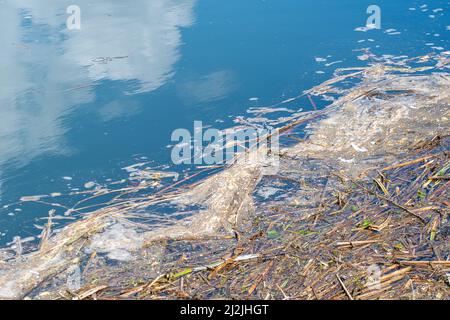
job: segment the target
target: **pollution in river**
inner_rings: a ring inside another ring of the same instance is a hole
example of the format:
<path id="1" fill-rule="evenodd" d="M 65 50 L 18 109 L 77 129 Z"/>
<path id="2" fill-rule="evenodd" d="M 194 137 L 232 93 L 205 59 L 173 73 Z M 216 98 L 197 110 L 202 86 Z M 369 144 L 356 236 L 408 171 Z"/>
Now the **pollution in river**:
<path id="1" fill-rule="evenodd" d="M 56 5 L 48 1 L 1 1 L 2 43 L 0 151 L 0 299 L 249 299 L 253 300 L 408 299 L 449 299 L 450 276 L 449 172 L 450 68 L 448 1 L 424 3 L 381 1 L 376 5 L 363 1 L 334 2 L 280 1 L 213 2 L 189 0 L 135 1 L 134 5 L 110 1 Z"/>

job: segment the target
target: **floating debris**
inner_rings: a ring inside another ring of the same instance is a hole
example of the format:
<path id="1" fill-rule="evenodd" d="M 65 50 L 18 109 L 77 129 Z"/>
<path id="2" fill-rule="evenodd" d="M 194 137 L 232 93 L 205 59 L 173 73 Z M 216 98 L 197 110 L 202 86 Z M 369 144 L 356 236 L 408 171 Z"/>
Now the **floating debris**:
<path id="1" fill-rule="evenodd" d="M 97 184 L 96 183 L 91 181 L 92 182 L 88 182 L 84 184 L 84 186 L 86 189 L 90 189 L 94 188 Z"/>
<path id="2" fill-rule="evenodd" d="M 46 197 L 44 196 L 24 196 L 20 198 L 20 201 L 26 202 L 35 201 L 39 201 L 42 197 Z"/>
<path id="3" fill-rule="evenodd" d="M 0 265 L 0 298 L 107 299 L 215 299 L 230 298 L 253 299 L 448 299 L 448 293 L 449 253 L 448 228 L 449 218 L 448 187 L 450 136 L 450 75 L 435 66 L 413 68 L 393 57 L 384 57 L 397 65 L 375 64 L 366 68 L 339 70 L 337 76 L 304 93 L 311 96 L 334 95 L 334 100 L 324 109 L 294 114 L 279 121 L 278 132 L 285 134 L 302 125 L 306 137 L 294 145 L 280 149 L 280 163 L 275 174 L 265 172 L 262 163 L 236 163 L 194 183 L 191 175 L 167 188 L 137 197 L 140 186 L 125 188 L 103 206 L 62 229 L 54 230 L 41 250 L 21 253 L 21 259 L 10 257 Z M 126 168 L 137 179 L 159 179 L 173 176 L 166 172 L 156 172 L 141 164 Z M 74 265 L 86 266 L 80 273 L 82 286 L 74 293 L 67 293 L 67 279 L 72 279 Z M 428 58 L 406 58 L 410 61 L 442 61 L 445 57 L 431 54 Z M 165 208 L 165 215 L 157 211 Z M 54 217 L 50 216 L 46 228 Z"/>

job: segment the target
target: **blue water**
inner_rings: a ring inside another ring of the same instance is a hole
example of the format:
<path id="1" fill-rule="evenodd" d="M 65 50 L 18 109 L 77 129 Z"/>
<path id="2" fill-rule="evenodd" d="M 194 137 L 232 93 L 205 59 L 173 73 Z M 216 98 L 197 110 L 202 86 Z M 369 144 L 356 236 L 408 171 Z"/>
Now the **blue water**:
<path id="1" fill-rule="evenodd" d="M 245 114 L 248 107 L 267 106 L 298 95 L 302 91 L 330 78 L 335 68 L 367 65 L 368 61 L 359 61 L 360 48 L 369 48 L 376 54 L 406 55 L 412 57 L 428 53 L 449 50 L 449 0 L 419 1 L 393 0 L 375 1 L 381 9 L 381 29 L 359 32 L 354 29 L 364 26 L 368 17 L 366 10 L 374 1 L 356 0 L 168 0 L 98 1 L 76 0 L 65 1 L 43 0 L 2 0 L 0 7 L 0 245 L 10 242 L 14 236 L 29 237 L 40 233 L 35 224 L 41 225 L 51 206 L 17 202 L 22 196 L 43 195 L 55 192 L 66 193 L 84 189 L 84 183 L 92 181 L 102 183 L 127 177 L 123 167 L 147 160 L 154 169 L 171 164 L 169 144 L 172 131 L 177 128 L 192 129 L 195 119 L 220 129 L 232 126 L 234 117 Z M 66 7 L 74 3 L 81 8 L 81 30 L 68 30 Z M 297 101 L 289 107 L 308 110 L 312 105 Z M 70 205 L 70 199 L 61 198 L 48 201 Z M 178 167 L 170 166 L 168 170 L 177 171 Z"/>

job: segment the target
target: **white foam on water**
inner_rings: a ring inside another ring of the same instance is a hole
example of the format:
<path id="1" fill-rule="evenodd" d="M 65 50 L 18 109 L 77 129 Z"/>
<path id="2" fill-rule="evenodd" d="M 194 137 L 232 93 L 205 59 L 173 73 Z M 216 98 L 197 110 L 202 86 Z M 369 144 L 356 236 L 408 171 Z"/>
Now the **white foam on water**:
<path id="1" fill-rule="evenodd" d="M 121 261 L 129 261 L 134 259 L 133 252 L 141 248 L 144 240 L 142 235 L 133 229 L 127 227 L 120 223 L 115 223 L 104 232 L 93 236 L 90 246 L 87 249 L 87 253 L 96 252 L 106 254 L 109 259 Z"/>

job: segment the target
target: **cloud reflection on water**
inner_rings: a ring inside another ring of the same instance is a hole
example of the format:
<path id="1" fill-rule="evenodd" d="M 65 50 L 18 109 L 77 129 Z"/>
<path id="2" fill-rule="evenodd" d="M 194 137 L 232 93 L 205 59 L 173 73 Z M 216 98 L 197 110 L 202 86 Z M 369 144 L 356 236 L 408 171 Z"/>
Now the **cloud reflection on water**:
<path id="1" fill-rule="evenodd" d="M 180 58 L 181 28 L 191 26 L 194 22 L 193 8 L 196 0 L 136 0 L 129 2 L 99 0 L 95 1 L 77 0 L 82 12 L 81 30 L 66 30 L 65 25 L 67 16 L 66 11 L 69 1 L 37 0 L 8 0 L 0 2 L 1 42 L 0 59 L 2 63 L 0 77 L 0 176 L 6 166 L 16 167 L 29 163 L 33 158 L 47 154 L 66 154 L 71 151 L 64 138 L 70 127 L 67 117 L 71 115 L 75 107 L 94 101 L 96 94 L 95 86 L 103 80 L 119 81 L 130 81 L 130 85 L 125 86 L 130 94 L 156 90 L 165 84 L 174 74 L 174 65 Z M 115 118 L 104 114 L 106 108 L 103 112 L 103 119 Z M 116 115 L 121 113 L 114 105 Z"/>

